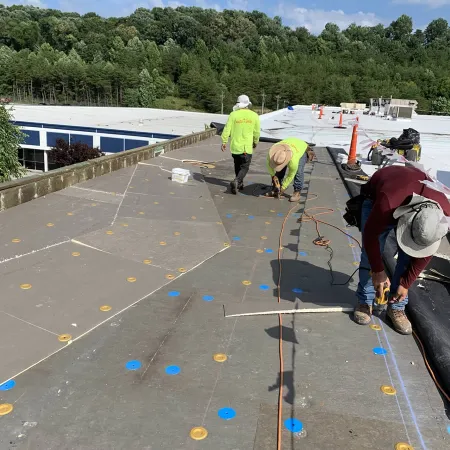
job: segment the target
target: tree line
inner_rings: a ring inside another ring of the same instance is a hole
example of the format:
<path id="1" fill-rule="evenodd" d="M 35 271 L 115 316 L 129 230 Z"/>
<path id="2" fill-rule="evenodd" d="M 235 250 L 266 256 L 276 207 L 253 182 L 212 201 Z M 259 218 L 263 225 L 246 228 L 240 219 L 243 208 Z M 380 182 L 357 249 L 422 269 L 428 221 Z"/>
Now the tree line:
<path id="1" fill-rule="evenodd" d="M 353 24 L 343 31 L 330 22 L 319 35 L 311 35 L 306 28 L 292 29 L 283 25 L 279 17 L 271 18 L 258 11 L 248 12 L 229 10 L 221 12 L 193 7 L 138 9 L 128 17 L 103 18 L 93 13 L 83 15 L 27 6 L 0 7 L 0 97 L 10 96 L 16 102 L 102 106 L 154 107 L 177 106 L 176 100 L 182 98 L 185 106 L 211 112 L 229 112 L 238 94 L 247 93 L 256 105 L 264 104 L 272 109 L 290 104 L 365 102 L 371 97 L 390 96 L 417 100 L 421 111 L 450 112 L 450 32 L 448 22 L 443 19 L 434 20 L 423 30 L 414 30 L 412 19 L 404 14 L 388 26 L 380 25 L 368 27 Z"/>

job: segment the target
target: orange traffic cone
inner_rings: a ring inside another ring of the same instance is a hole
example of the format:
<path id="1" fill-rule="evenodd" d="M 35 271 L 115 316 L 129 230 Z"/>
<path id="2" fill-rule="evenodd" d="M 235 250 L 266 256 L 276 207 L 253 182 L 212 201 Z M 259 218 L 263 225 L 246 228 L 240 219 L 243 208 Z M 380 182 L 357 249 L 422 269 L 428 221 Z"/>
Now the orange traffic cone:
<path id="1" fill-rule="evenodd" d="M 349 166 L 353 166 L 357 164 L 357 160 L 356 155 L 357 151 L 358 129 L 358 124 L 356 123 L 353 127 L 352 136 L 349 155 L 348 157 L 348 161 L 347 165 Z"/>
<path id="2" fill-rule="evenodd" d="M 324 108 L 322 105 L 320 108 L 319 119 L 322 119 L 324 114 Z"/>
<path id="3" fill-rule="evenodd" d="M 342 111 L 340 112 L 339 125 L 333 128 L 340 129 L 345 129 L 348 127 L 343 126 L 343 113 Z"/>

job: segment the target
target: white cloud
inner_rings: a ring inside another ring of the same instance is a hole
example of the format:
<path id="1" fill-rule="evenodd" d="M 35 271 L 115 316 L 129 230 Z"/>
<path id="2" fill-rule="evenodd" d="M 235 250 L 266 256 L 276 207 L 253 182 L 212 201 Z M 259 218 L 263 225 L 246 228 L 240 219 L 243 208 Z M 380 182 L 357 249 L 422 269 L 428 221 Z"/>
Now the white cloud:
<path id="1" fill-rule="evenodd" d="M 431 8 L 438 8 L 446 5 L 450 5 L 450 0 L 393 0 L 393 3 L 398 4 L 408 4 L 423 5 L 427 6 Z"/>
<path id="2" fill-rule="evenodd" d="M 357 12 L 348 14 L 341 10 L 333 10 L 311 9 L 297 7 L 280 3 L 277 9 L 277 15 L 281 16 L 284 22 L 288 25 L 294 27 L 305 27 L 312 33 L 317 34 L 322 31 L 327 23 L 334 23 L 342 29 L 347 28 L 350 24 L 355 23 L 361 26 L 373 26 L 385 22 L 375 14 L 370 12 Z"/>
<path id="3" fill-rule="evenodd" d="M 1 4 L 2 3 L 6 5 L 6 6 L 17 5 L 36 6 L 34 7 L 46 8 L 47 6 L 40 0 L 2 0 Z"/>
<path id="4" fill-rule="evenodd" d="M 246 0 L 228 0 L 227 3 L 227 7 L 228 9 L 237 10 L 247 11 L 248 7 L 248 1 Z"/>

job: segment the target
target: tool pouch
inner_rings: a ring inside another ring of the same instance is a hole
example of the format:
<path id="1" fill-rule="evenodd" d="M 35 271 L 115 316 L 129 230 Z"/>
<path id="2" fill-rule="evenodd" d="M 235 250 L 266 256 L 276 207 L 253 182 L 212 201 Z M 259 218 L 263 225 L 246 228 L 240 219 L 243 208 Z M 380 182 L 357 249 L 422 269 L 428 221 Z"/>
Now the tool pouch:
<path id="1" fill-rule="evenodd" d="M 345 220 L 349 226 L 356 226 L 361 232 L 361 223 L 362 207 L 363 203 L 366 198 L 364 195 L 360 194 L 360 195 L 354 197 L 347 201 L 346 206 L 346 211 L 343 216 Z"/>

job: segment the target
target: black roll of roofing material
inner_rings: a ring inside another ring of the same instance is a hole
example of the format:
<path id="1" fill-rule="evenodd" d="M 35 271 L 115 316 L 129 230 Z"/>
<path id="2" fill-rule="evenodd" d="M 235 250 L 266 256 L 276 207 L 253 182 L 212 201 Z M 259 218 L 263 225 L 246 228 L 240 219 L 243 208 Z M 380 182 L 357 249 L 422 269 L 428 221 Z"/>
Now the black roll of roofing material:
<path id="1" fill-rule="evenodd" d="M 409 290 L 409 303 L 407 311 L 415 330 L 425 348 L 427 358 L 439 382 L 446 393 L 450 395 L 450 287 L 436 281 L 427 280 L 421 282 L 425 289 L 418 288 L 418 282 L 414 283 Z M 346 153 L 342 149 L 326 147 L 332 157 L 349 193 L 353 197 L 360 194 L 360 186 L 345 179 L 348 175 L 337 161 L 337 154 Z M 392 233 L 387 240 L 383 257 L 387 271 L 392 275 L 396 262 L 394 257 L 397 251 L 397 245 L 395 237 Z"/>
<path id="2" fill-rule="evenodd" d="M 442 283 L 428 280 L 420 282 L 425 288 L 418 288 L 418 281 L 409 288 L 409 304 L 407 308 L 407 312 L 414 329 L 424 346 L 427 358 L 438 381 L 447 394 L 450 394 L 450 301 L 449 288 Z M 396 264 L 395 255 L 397 251 L 397 242 L 393 233 L 387 238 L 383 257 L 387 271 L 392 276 Z"/>
<path id="3" fill-rule="evenodd" d="M 212 128 L 216 128 L 217 130 L 217 135 L 221 135 L 225 126 L 225 124 L 215 122 L 211 122 L 210 127 Z M 277 143 L 281 141 L 283 139 L 277 138 L 260 137 L 259 142 L 266 143 Z M 312 143 L 308 143 L 309 147 L 313 147 L 317 144 Z"/>

